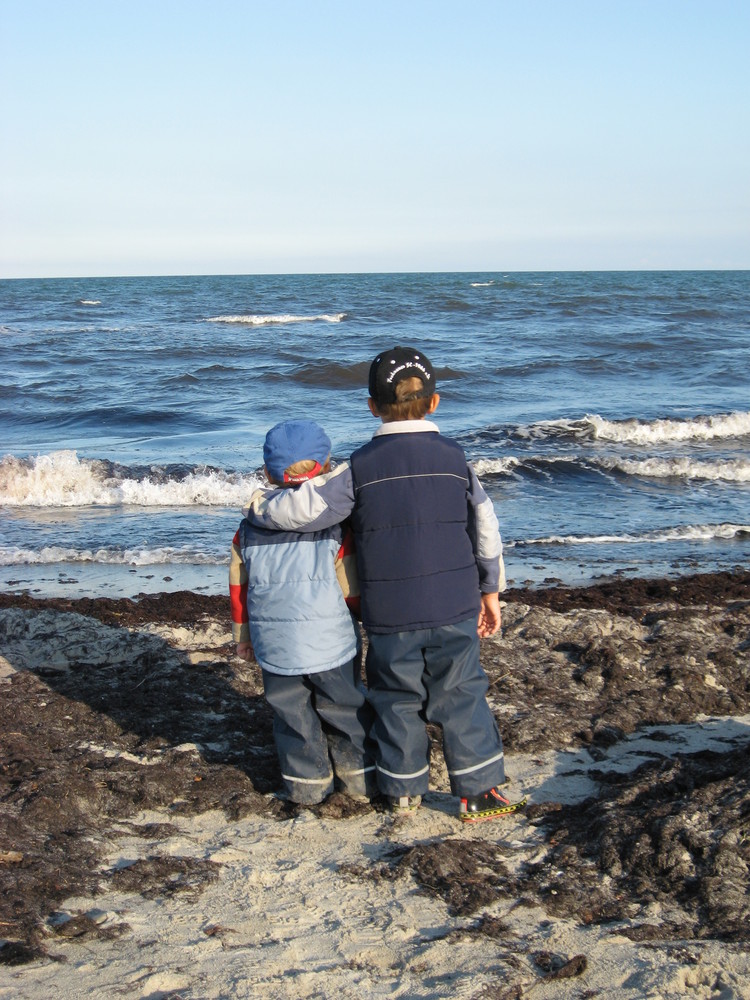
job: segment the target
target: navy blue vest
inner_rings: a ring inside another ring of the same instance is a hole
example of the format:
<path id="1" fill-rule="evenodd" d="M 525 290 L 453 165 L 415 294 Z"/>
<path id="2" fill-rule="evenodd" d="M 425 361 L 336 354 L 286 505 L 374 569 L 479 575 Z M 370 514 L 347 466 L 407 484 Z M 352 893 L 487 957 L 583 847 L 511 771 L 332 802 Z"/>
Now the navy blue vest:
<path id="1" fill-rule="evenodd" d="M 469 530 L 468 473 L 465 455 L 459 445 L 434 431 L 379 435 L 351 455 L 355 502 L 352 524 L 356 540 L 357 564 L 361 590 L 363 625 L 372 632 L 385 633 L 438 627 L 478 617 L 480 605 L 479 577 Z"/>

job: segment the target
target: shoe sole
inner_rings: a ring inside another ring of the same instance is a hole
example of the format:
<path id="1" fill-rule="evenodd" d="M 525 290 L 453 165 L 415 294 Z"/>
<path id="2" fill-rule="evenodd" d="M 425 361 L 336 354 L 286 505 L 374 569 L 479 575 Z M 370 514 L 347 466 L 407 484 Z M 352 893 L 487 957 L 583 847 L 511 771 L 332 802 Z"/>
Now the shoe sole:
<path id="1" fill-rule="evenodd" d="M 408 815 L 412 814 L 418 810 L 422 803 L 422 796 L 417 797 L 413 797 L 414 799 L 413 803 L 408 806 L 402 807 L 392 804 L 389 805 L 389 812 L 393 815 Z"/>
<path id="2" fill-rule="evenodd" d="M 524 808 L 527 803 L 527 799 L 525 798 L 518 802 L 502 807 L 498 807 L 491 810 L 484 810 L 480 812 L 468 813 L 462 813 L 458 816 L 463 823 L 474 823 L 487 821 L 514 813 Z"/>

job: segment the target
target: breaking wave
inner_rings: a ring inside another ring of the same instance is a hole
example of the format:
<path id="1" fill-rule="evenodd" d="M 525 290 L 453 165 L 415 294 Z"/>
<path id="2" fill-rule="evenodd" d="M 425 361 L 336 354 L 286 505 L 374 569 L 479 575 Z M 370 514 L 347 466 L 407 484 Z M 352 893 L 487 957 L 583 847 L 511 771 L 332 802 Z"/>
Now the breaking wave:
<path id="1" fill-rule="evenodd" d="M 240 473 L 206 466 L 128 467 L 101 460 L 82 458 L 74 451 L 66 450 L 24 458 L 8 455 L 0 459 L 0 504 L 9 507 L 74 507 L 128 505 L 146 507 L 179 507 L 202 506 L 243 508 L 251 494 L 266 481 L 257 473 Z M 750 483 L 750 458 L 699 460 L 688 456 L 636 458 L 608 455 L 571 455 L 506 456 L 492 459 L 474 459 L 473 466 L 479 478 L 533 476 L 561 479 L 582 474 L 617 475 L 638 478 L 742 484 Z"/>
<path id="2" fill-rule="evenodd" d="M 750 412 L 739 411 L 725 414 L 701 415 L 684 419 L 660 419 L 645 421 L 634 418 L 618 421 L 608 420 L 596 414 L 587 414 L 582 419 L 542 421 L 516 431 L 519 437 L 535 439 L 546 438 L 566 438 L 638 445 L 658 445 L 672 443 L 706 441 L 743 437 L 750 434 Z"/>
<path id="3" fill-rule="evenodd" d="M 59 451 L 28 458 L 20 458 L 10 455 L 0 460 L 0 504 L 12 507 L 68 507 L 128 505 L 151 507 L 222 506 L 240 507 L 246 505 L 249 495 L 262 484 L 260 477 L 254 474 L 243 475 L 205 467 L 132 469 L 114 466 L 109 462 L 79 458 L 75 451 Z"/>
<path id="4" fill-rule="evenodd" d="M 520 458 L 512 456 L 495 459 L 478 459 L 472 463 L 478 476 L 508 476 L 525 472 L 550 476 L 592 471 L 655 479 L 671 479 L 742 483 L 750 483 L 750 459 L 741 458 L 721 460 L 700 460 L 686 456 L 646 458 L 642 459 L 616 456 L 596 456 L 571 454 L 550 456 L 537 455 Z"/>
<path id="5" fill-rule="evenodd" d="M 661 479 L 675 478 L 689 480 L 717 481 L 740 483 L 750 482 L 750 459 L 713 460 L 699 461 L 693 458 L 683 457 L 667 457 L 640 459 L 617 458 L 599 458 L 592 464 L 607 471 L 618 472 L 631 476 Z"/>
<path id="6" fill-rule="evenodd" d="M 94 563 L 108 565 L 150 566 L 155 565 L 221 565 L 229 561 L 225 553 L 213 555 L 196 549 L 164 547 L 155 549 L 143 548 L 118 549 L 114 547 L 103 547 L 96 549 L 77 549 L 73 547 L 57 546 L 45 546 L 36 551 L 17 547 L 0 547 L 0 566 L 31 565 L 47 565 L 61 563 Z"/>
<path id="7" fill-rule="evenodd" d="M 490 475 L 507 475 L 513 473 L 523 465 L 525 461 L 513 456 L 494 459 L 478 459 L 473 461 L 472 465 L 478 477 Z"/>
<path id="8" fill-rule="evenodd" d="M 664 528 L 638 534 L 566 535 L 551 535 L 546 537 L 504 542 L 504 549 L 520 547 L 555 545 L 600 545 L 702 541 L 710 541 L 714 539 L 730 539 L 750 537 L 750 525 L 724 524 L 708 524 L 688 525 Z"/>

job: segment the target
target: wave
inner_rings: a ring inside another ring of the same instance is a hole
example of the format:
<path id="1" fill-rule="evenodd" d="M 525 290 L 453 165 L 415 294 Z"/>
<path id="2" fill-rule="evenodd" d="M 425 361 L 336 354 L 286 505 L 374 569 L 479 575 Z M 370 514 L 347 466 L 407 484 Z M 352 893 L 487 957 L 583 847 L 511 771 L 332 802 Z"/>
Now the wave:
<path id="1" fill-rule="evenodd" d="M 93 299 L 79 299 L 77 302 L 78 305 L 85 306 L 96 306 L 101 305 L 101 301 Z"/>
<path id="2" fill-rule="evenodd" d="M 128 505 L 146 507 L 244 507 L 250 494 L 265 482 L 258 473 L 241 473 L 204 466 L 129 467 L 102 460 L 79 458 L 76 452 L 66 450 L 25 458 L 7 455 L 0 460 L 0 505 L 11 507 L 74 507 Z M 564 477 L 586 473 L 743 484 L 750 483 L 750 458 L 704 461 L 686 457 L 635 459 L 612 456 L 581 456 L 572 454 L 553 456 L 536 455 L 520 458 L 516 456 L 474 460 L 473 465 L 478 477 L 517 477 L 521 475 Z"/>
<path id="3" fill-rule="evenodd" d="M 504 542 L 504 549 L 534 546 L 561 545 L 611 545 L 616 544 L 663 543 L 693 541 L 710 541 L 716 539 L 730 539 L 750 537 L 750 525 L 741 525 L 729 523 L 687 525 L 658 529 L 638 534 L 630 534 L 614 535 L 610 534 L 596 535 L 568 535 L 564 536 L 554 535 L 544 537 Z"/>
<path id="4" fill-rule="evenodd" d="M 470 310 L 474 307 L 468 302 L 463 299 L 454 297 L 446 297 L 441 304 L 441 308 L 448 312 L 465 312 Z"/>
<path id="5" fill-rule="evenodd" d="M 103 547 L 96 549 L 78 549 L 73 547 L 55 546 L 46 546 L 38 550 L 31 550 L 18 547 L 0 547 L 0 566 L 33 565 L 46 565 L 62 563 L 95 563 L 109 565 L 149 566 L 154 565 L 221 565 L 229 561 L 225 553 L 214 555 L 196 549 L 165 547 L 158 548 L 120 549 L 113 547 Z"/>
<path id="6" fill-rule="evenodd" d="M 218 566 L 225 565 L 228 560 L 226 550 L 211 552 L 187 546 L 178 548 L 169 546 L 130 548 L 103 546 L 96 549 L 49 545 L 36 550 L 15 546 L 0 546 L 0 566 L 37 565 L 51 565 L 65 563 L 82 563 L 127 566 L 184 565 Z M 566 535 L 552 535 L 544 537 L 504 541 L 504 550 L 548 546 L 662 544 L 680 542 L 704 542 L 750 538 L 750 525 L 725 523 L 689 525 L 658 529 L 638 534 Z"/>
<path id="7" fill-rule="evenodd" d="M 523 472 L 551 476 L 555 474 L 593 472 L 659 479 L 672 479 L 743 483 L 750 482 L 750 459 L 706 460 L 702 461 L 687 457 L 661 457 L 638 459 L 616 456 L 596 456 L 571 454 L 551 456 L 536 455 L 520 458 L 514 456 L 492 459 L 477 459 L 471 462 L 478 477 L 519 475 Z"/>
<path id="8" fill-rule="evenodd" d="M 668 443 L 706 441 L 735 438 L 750 435 L 750 412 L 739 411 L 725 414 L 703 415 L 682 419 L 669 418 L 646 421 L 635 418 L 618 421 L 608 420 L 596 414 L 588 414 L 577 420 L 562 419 L 535 423 L 525 428 L 518 428 L 515 432 L 520 438 L 565 438 L 639 445 L 658 445 Z"/>
<path id="9" fill-rule="evenodd" d="M 318 361 L 300 365 L 291 371 L 270 371 L 265 376 L 269 381 L 278 382 L 290 381 L 304 385 L 311 385 L 317 387 L 324 386 L 329 389 L 343 388 L 342 389 L 358 388 L 367 383 L 369 368 L 369 362 L 356 362 L 348 365 L 323 358 Z"/>
<path id="10" fill-rule="evenodd" d="M 139 469 L 130 469 L 99 460 L 80 459 L 75 451 L 59 451 L 24 459 L 7 454 L 0 462 L 0 505 L 15 507 L 72 507 L 129 505 L 151 507 L 216 506 L 239 508 L 246 504 L 249 496 L 262 482 L 257 474 L 244 475 L 206 467 L 187 468 L 183 467 Z"/>
<path id="11" fill-rule="evenodd" d="M 701 461 L 686 457 L 671 457 L 640 459 L 613 458 L 600 458 L 590 464 L 607 471 L 624 473 L 630 476 L 663 479 L 675 478 L 689 480 L 719 481 L 741 483 L 750 482 L 750 460 L 744 459 Z"/>
<path id="12" fill-rule="evenodd" d="M 489 281 L 481 282 L 471 282 L 470 285 L 472 288 L 487 287 L 493 286 L 495 283 L 494 279 Z"/>
<path id="13" fill-rule="evenodd" d="M 524 461 L 513 456 L 496 459 L 480 459 L 472 461 L 472 465 L 478 477 L 494 475 L 507 475 L 511 474 L 524 465 Z"/>
<path id="14" fill-rule="evenodd" d="M 331 314 L 307 315 L 282 314 L 274 315 L 251 314 L 247 315 L 225 315 L 207 318 L 205 322 L 257 326 L 270 325 L 274 324 L 279 325 L 314 322 L 341 323 L 346 317 L 346 312 Z"/>
<path id="15" fill-rule="evenodd" d="M 234 375 L 243 371 L 244 370 L 237 366 L 229 366 L 217 363 L 201 368 L 199 368 L 196 373 L 199 376 L 207 375 L 224 374 Z"/>

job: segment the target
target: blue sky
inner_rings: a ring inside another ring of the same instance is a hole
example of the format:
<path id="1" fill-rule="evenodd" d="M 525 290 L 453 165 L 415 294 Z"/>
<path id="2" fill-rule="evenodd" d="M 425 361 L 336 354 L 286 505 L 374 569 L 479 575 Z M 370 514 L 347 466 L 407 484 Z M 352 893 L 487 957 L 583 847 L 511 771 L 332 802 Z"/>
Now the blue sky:
<path id="1" fill-rule="evenodd" d="M 750 4 L 743 0 L 480 0 L 476 2 L 255 0 L 84 0 L 0 0 L 0 277 L 130 274 L 688 268 L 750 268 Z"/>

